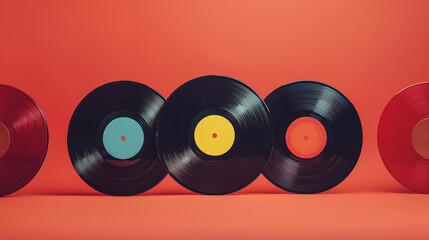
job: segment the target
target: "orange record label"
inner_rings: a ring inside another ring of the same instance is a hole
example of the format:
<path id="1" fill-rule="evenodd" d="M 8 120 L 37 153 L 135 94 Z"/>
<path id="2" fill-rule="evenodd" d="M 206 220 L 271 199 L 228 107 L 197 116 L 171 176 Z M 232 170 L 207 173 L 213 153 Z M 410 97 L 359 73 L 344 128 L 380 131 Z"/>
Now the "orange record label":
<path id="1" fill-rule="evenodd" d="M 325 147 L 327 139 L 326 131 L 324 127 L 321 122 L 311 117 L 301 117 L 292 122 L 289 126 L 286 132 L 285 138 L 287 147 L 295 156 L 306 159 L 315 157 L 321 153 Z"/>

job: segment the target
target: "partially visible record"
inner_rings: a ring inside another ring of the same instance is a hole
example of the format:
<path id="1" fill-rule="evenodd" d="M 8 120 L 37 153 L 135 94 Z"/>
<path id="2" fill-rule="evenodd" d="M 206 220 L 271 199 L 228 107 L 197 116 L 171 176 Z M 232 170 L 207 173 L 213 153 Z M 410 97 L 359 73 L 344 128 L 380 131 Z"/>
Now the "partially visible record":
<path id="1" fill-rule="evenodd" d="M 340 183 L 350 174 L 357 162 L 361 152 L 363 135 L 361 123 L 357 112 L 351 102 L 342 94 L 332 87 L 322 83 L 313 81 L 299 81 L 282 86 L 271 93 L 265 100 L 272 117 L 274 132 L 274 143 L 273 152 L 263 173 L 266 178 L 277 186 L 287 191 L 298 193 L 316 193 L 328 190 Z"/>
<path id="2" fill-rule="evenodd" d="M 167 174 L 156 154 L 155 145 L 155 125 L 158 114 L 165 100 L 160 94 L 145 85 L 136 82 L 126 81 L 117 81 L 100 86 L 87 95 L 76 108 L 70 121 L 68 132 L 68 148 L 70 157 L 74 167 L 78 174 L 89 186 L 102 193 L 110 195 L 135 195 L 147 191 L 159 183 Z"/>
<path id="3" fill-rule="evenodd" d="M 386 167 L 392 176 L 401 184 L 411 190 L 421 193 L 429 193 L 429 82 L 412 85 L 406 88 L 401 91 L 392 98 L 385 108 L 381 116 L 378 128 L 378 146 L 381 157 Z"/>
<path id="4" fill-rule="evenodd" d="M 266 164 L 272 148 L 272 129 L 268 109 L 262 100 L 251 88 L 239 81 L 228 77 L 211 75 L 197 78 L 186 83 L 173 92 L 166 102 L 161 112 L 157 126 L 157 147 L 159 155 L 171 175 L 179 184 L 192 191 L 203 194 L 215 195 L 232 193 L 245 187 L 258 177 Z"/>
<path id="5" fill-rule="evenodd" d="M 4 85 L 0 85 L 0 196 L 4 196 L 17 191 L 25 186 L 36 174 L 40 168 L 44 160 L 47 151 L 48 141 L 48 130 L 45 118 L 41 110 L 36 103 L 25 93 L 15 88 Z"/>

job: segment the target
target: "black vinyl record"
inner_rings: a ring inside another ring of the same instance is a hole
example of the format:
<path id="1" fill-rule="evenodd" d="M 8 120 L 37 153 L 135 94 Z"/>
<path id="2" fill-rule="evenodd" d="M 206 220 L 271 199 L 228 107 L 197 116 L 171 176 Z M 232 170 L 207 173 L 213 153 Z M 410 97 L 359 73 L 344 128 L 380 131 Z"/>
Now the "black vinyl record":
<path id="1" fill-rule="evenodd" d="M 96 190 L 105 194 L 122 196 L 139 194 L 150 189 L 159 183 L 167 174 L 156 154 L 155 143 L 155 132 L 156 120 L 160 110 L 165 101 L 163 97 L 151 88 L 139 83 L 128 81 L 117 81 L 100 86 L 87 95 L 76 108 L 70 121 L 68 132 L 68 148 L 70 157 L 74 167 L 81 178 L 90 186 Z"/>
<path id="2" fill-rule="evenodd" d="M 213 195 L 227 194 L 240 190 L 256 179 L 263 169 L 271 152 L 272 144 L 272 129 L 268 110 L 264 102 L 251 88 L 239 81 L 228 77 L 211 75 L 197 78 L 186 83 L 173 92 L 164 105 L 159 117 L 157 127 L 157 144 L 158 154 L 173 178 L 180 184 L 186 188 L 197 193 Z"/>
<path id="3" fill-rule="evenodd" d="M 274 145 L 272 154 L 263 173 L 266 178 L 277 186 L 287 191 L 298 193 L 316 193 L 328 190 L 340 183 L 350 174 L 357 162 L 361 151 L 363 137 L 361 123 L 357 112 L 353 105 L 342 93 L 330 86 L 319 82 L 309 81 L 299 81 L 282 86 L 271 93 L 265 100 L 272 117 L 274 132 Z"/>

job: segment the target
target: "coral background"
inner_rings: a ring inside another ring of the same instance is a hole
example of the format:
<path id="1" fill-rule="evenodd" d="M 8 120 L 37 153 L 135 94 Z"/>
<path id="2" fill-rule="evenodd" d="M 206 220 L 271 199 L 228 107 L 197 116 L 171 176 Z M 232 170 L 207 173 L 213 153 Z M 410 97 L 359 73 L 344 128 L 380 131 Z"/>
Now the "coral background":
<path id="1" fill-rule="evenodd" d="M 27 186 L 16 193 L 0 199 L 0 239 L 43 238 L 81 239 L 99 237 L 106 239 L 151 237 L 156 238 L 227 238 L 246 239 L 267 237 L 278 238 L 328 239 L 334 237 L 361 238 L 429 238 L 429 196 L 410 192 L 394 180 L 385 169 L 377 149 L 377 124 L 383 109 L 392 96 L 408 85 L 429 80 L 429 1 L 331 1 L 273 1 L 218 0 L 214 1 L 82 1 L 14 1 L 0 0 L 0 82 L 21 89 L 37 101 L 47 118 L 50 134 L 50 143 L 45 162 L 38 174 Z M 125 197 L 104 196 L 89 188 L 76 174 L 68 157 L 66 139 L 68 123 L 76 106 L 85 95 L 102 84 L 117 80 L 133 80 L 150 86 L 167 98 L 180 85 L 193 78 L 210 74 L 226 75 L 245 82 L 264 98 L 277 87 L 298 80 L 314 80 L 326 83 L 338 89 L 350 99 L 360 115 L 364 131 L 363 150 L 357 166 L 348 178 L 337 187 L 325 193 L 314 195 L 289 194 L 269 183 L 262 175 L 249 186 L 235 194 L 224 196 L 202 196 L 187 191 L 168 177 L 157 186 L 141 196 Z"/>

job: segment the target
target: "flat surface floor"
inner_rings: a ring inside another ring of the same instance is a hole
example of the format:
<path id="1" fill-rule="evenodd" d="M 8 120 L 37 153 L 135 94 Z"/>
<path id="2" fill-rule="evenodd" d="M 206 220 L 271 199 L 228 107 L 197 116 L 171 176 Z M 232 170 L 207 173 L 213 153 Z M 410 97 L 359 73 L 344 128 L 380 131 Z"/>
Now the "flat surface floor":
<path id="1" fill-rule="evenodd" d="M 4 220 L 0 226 L 0 239 L 173 239 L 296 239 L 429 239 L 429 195 L 407 193 L 356 192 L 354 193 L 329 193 L 313 195 L 250 193 L 221 196 L 207 196 L 191 194 L 172 195 L 158 194 L 127 197 L 114 197 L 95 194 L 83 195 L 36 195 L 16 194 L 0 199 L 0 214 Z"/>

